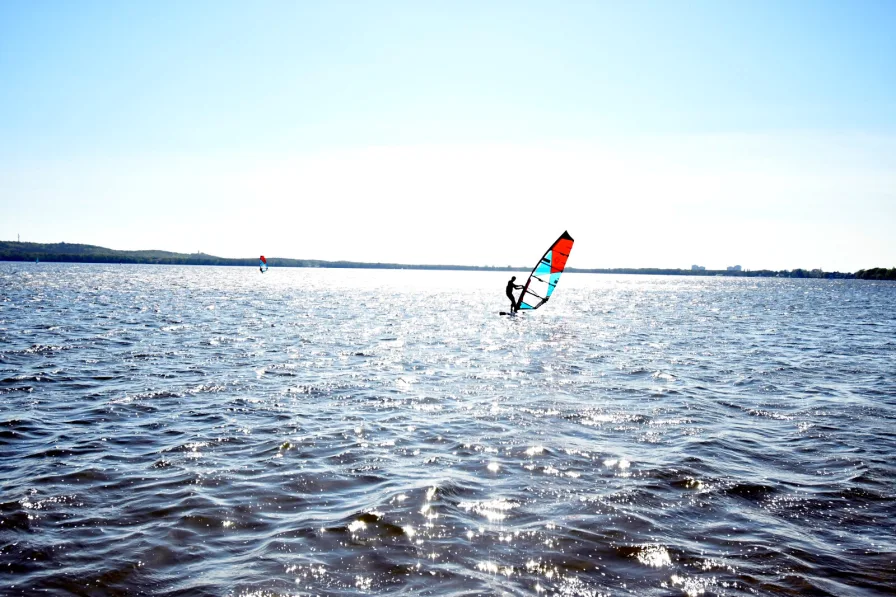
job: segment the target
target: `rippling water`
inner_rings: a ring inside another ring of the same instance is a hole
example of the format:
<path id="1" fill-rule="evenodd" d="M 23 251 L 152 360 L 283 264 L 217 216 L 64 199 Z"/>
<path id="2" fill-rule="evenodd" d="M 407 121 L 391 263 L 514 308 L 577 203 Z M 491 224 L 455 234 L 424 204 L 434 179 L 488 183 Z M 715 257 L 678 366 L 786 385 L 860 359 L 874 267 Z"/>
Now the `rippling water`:
<path id="1" fill-rule="evenodd" d="M 224 268 L 0 263 L 0 593 L 35 593 L 194 595 L 314 595 L 389 593 L 412 595 L 879 595 L 896 587 L 896 466 L 896 285 L 861 281 L 566 275 L 548 307 L 516 318 L 500 317 L 506 273 L 345 270 Z"/>

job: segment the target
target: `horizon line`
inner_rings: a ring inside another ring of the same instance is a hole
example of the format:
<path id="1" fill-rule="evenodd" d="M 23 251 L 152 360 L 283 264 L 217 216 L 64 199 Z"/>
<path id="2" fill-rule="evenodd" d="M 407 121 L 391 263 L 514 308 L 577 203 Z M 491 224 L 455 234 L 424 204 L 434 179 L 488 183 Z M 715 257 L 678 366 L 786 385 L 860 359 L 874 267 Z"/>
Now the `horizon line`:
<path id="1" fill-rule="evenodd" d="M 207 264 L 183 263 L 187 265 L 251 266 L 258 257 L 223 257 L 199 251 L 191 253 L 183 253 L 161 249 L 146 249 L 124 250 L 83 243 L 70 243 L 63 241 L 52 243 L 43 243 L 15 240 L 0 240 L 0 244 L 7 243 L 14 245 L 60 246 L 64 245 L 97 249 L 122 255 L 113 255 L 94 252 L 81 255 L 59 252 L 54 254 L 59 257 L 94 257 L 94 260 L 65 259 L 59 260 L 53 259 L 54 253 L 41 255 L 45 261 L 54 262 L 109 263 L 117 258 L 144 259 L 143 264 L 161 264 L 178 265 L 178 263 L 166 263 L 152 260 L 148 253 L 168 253 L 171 259 L 199 256 L 236 263 Z M 276 257 L 266 257 L 270 266 L 278 266 L 272 261 L 297 262 L 309 262 L 316 265 L 281 264 L 280 267 L 329 267 L 325 263 L 347 268 L 354 266 L 362 268 L 398 269 L 402 268 L 425 269 L 511 271 L 530 271 L 532 267 L 509 265 L 422 264 L 375 261 L 329 260 L 310 258 Z M 695 269 L 693 265 L 687 268 L 679 267 L 569 267 L 564 270 L 571 273 L 618 273 L 658 271 L 715 274 L 729 274 L 767 272 L 795 272 L 845 274 L 855 274 L 856 272 L 829 271 L 819 268 L 772 269 L 766 268 L 743 268 L 739 270 L 725 269 Z M 21 262 L 25 259 L 6 259 L 10 256 L 0 253 L 0 260 L 4 261 Z M 96 261 L 105 258 L 109 261 Z"/>

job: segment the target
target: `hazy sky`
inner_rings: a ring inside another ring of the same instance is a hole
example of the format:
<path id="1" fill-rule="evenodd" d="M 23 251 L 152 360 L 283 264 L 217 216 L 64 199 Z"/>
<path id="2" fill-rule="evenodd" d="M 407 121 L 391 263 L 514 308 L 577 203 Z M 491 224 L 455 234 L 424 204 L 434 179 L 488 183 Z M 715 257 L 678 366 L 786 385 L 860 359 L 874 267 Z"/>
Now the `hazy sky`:
<path id="1" fill-rule="evenodd" d="M 0 239 L 94 244 L 120 249 L 161 249 L 236 257 L 258 256 L 479 265 L 528 265 L 566 228 L 576 240 L 571 267 L 674 267 L 817 268 L 846 271 L 896 264 L 896 2 L 831 1 L 485 2 L 226 2 L 4 1 L 0 2 Z"/>

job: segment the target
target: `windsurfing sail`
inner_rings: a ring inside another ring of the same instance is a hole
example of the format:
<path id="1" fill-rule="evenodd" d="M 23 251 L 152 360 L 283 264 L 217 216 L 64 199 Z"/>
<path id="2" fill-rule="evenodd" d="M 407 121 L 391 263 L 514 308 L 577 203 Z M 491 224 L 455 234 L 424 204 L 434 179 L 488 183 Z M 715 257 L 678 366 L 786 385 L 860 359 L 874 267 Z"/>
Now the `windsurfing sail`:
<path id="1" fill-rule="evenodd" d="M 266 260 L 264 256 L 262 256 L 264 255 L 260 256 L 259 268 L 262 273 L 266 272 L 268 268 L 268 265 Z"/>
<path id="2" fill-rule="evenodd" d="M 525 284 L 516 304 L 516 310 L 534 310 L 543 305 L 551 296 L 565 267 L 574 242 L 567 230 L 549 247 L 534 268 Z"/>

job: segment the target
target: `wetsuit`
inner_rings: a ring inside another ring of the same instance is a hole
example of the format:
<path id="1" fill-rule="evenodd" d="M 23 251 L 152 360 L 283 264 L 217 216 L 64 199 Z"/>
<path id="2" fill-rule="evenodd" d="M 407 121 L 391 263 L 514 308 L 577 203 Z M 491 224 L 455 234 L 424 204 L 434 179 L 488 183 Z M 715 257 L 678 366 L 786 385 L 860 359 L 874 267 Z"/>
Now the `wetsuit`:
<path id="1" fill-rule="evenodd" d="M 506 292 L 507 296 L 511 302 L 511 312 L 516 311 L 516 305 L 517 301 L 513 293 L 514 289 L 522 288 L 522 286 L 514 284 L 512 279 L 507 283 Z"/>

